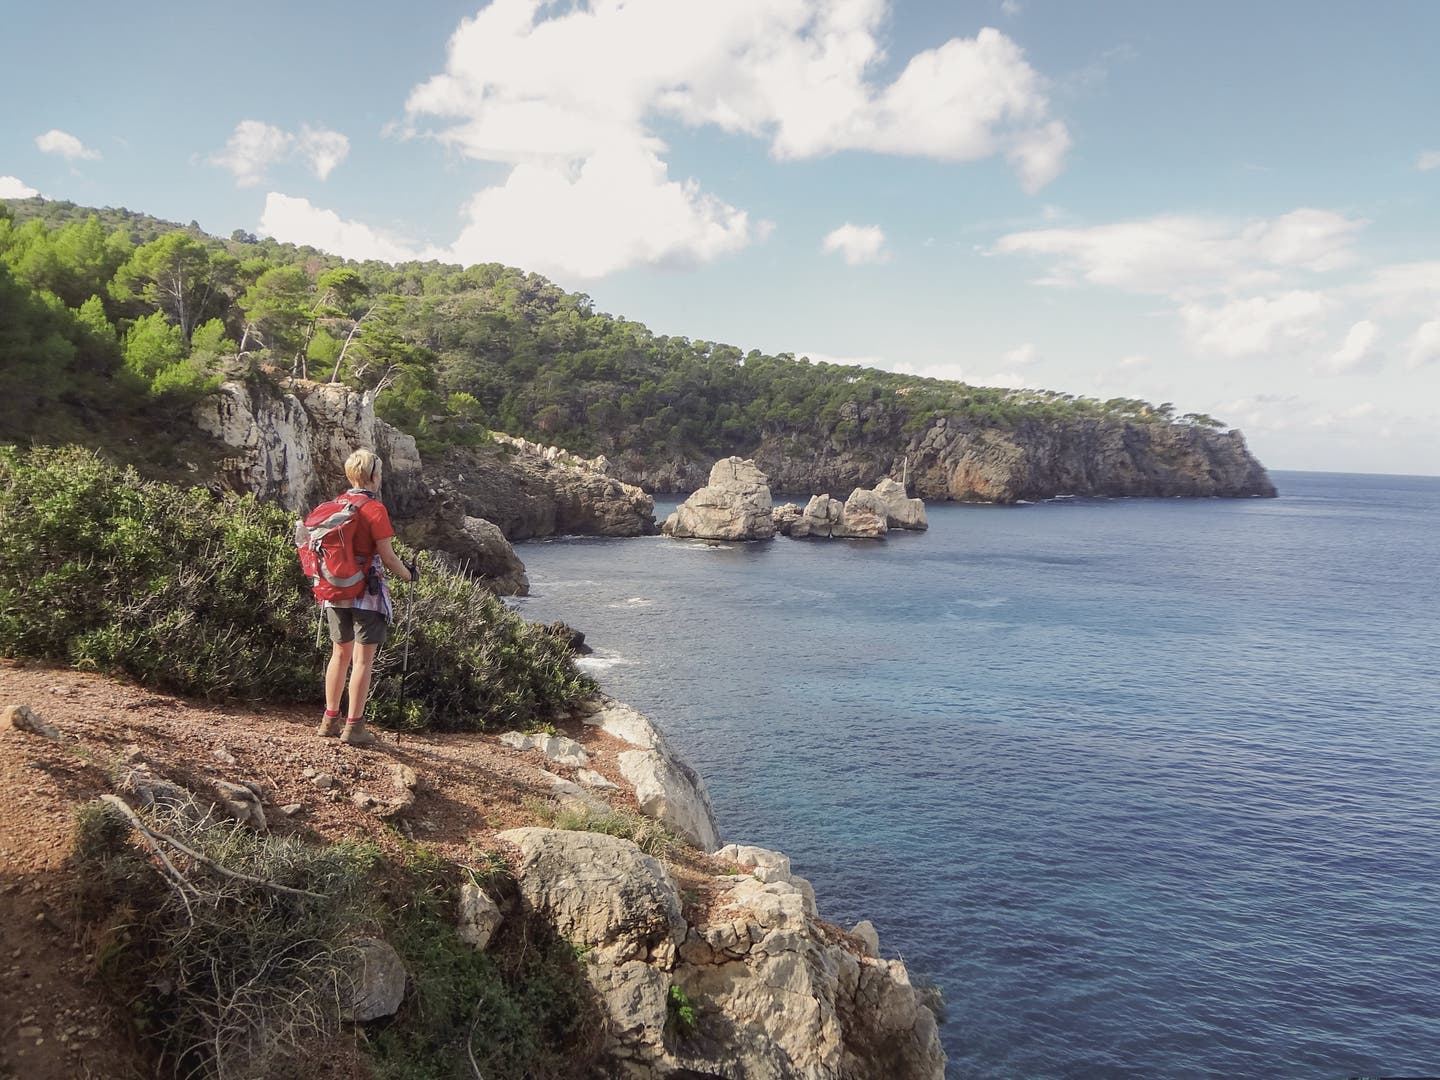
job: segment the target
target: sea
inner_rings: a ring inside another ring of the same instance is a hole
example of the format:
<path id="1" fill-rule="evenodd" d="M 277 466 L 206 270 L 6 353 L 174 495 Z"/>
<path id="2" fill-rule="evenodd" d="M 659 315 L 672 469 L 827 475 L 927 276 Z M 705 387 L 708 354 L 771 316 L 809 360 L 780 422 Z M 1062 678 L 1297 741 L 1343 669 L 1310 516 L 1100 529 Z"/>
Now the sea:
<path id="1" fill-rule="evenodd" d="M 566 538 L 521 546 L 533 593 L 517 605 L 527 618 L 573 624 L 596 650 L 583 663 L 606 691 L 651 715 L 707 781 L 724 839 L 781 849 L 817 888 L 821 917 L 847 928 L 863 918 L 877 926 L 883 956 L 902 958 L 915 981 L 938 984 L 945 999 L 941 1029 L 950 1078 L 1312 1078 L 1440 1075 L 1440 478 L 1276 472 L 1279 499 L 1064 499 L 1007 507 L 929 504 L 929 530 L 876 540 L 712 544 L 663 538 Z"/>

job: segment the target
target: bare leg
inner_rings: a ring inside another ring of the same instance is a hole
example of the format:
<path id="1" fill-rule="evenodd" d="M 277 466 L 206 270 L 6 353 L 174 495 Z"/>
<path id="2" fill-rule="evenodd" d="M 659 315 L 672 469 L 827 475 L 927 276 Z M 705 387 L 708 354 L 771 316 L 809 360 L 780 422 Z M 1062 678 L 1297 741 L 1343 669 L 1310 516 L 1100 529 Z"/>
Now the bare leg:
<path id="1" fill-rule="evenodd" d="M 349 710 L 346 717 L 357 719 L 362 718 L 368 695 L 374 662 L 379 646 L 360 644 L 355 647 L 349 687 Z"/>
<path id="2" fill-rule="evenodd" d="M 332 643 L 332 654 L 326 672 L 325 686 L 326 708 L 331 711 L 339 711 L 346 678 L 351 664 L 354 641 L 341 643 Z M 368 693 L 368 671 L 365 689 Z"/>

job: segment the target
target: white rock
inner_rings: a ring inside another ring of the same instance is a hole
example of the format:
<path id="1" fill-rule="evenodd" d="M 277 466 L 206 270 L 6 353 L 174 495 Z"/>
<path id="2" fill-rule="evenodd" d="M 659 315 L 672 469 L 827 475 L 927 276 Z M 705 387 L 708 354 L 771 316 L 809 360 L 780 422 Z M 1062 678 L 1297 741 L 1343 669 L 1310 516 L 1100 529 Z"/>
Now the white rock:
<path id="1" fill-rule="evenodd" d="M 767 478 L 756 466 L 753 460 L 732 457 L 716 462 L 711 471 L 708 484 L 694 493 L 668 518 L 662 531 L 678 538 L 689 537 L 718 540 L 761 540 L 773 538 L 775 531 L 771 495 Z"/>
<path id="2" fill-rule="evenodd" d="M 845 502 L 839 523 L 833 528 L 831 535 L 838 538 L 882 538 L 888 533 L 889 505 L 873 491 L 856 488 Z"/>
<path id="3" fill-rule="evenodd" d="M 627 751 L 619 755 L 618 762 L 622 776 L 633 786 L 640 811 L 667 826 L 672 832 L 704 851 L 711 851 L 720 843 L 708 792 L 700 776 L 678 757 L 667 753 L 663 748 Z"/>
<path id="4" fill-rule="evenodd" d="M 619 790 L 618 786 L 599 773 L 588 769 L 579 769 L 576 774 L 576 781 L 586 787 L 599 790 Z"/>
<path id="5" fill-rule="evenodd" d="M 485 949 L 494 933 L 504 919 L 498 906 L 481 887 L 473 883 L 466 883 L 461 886 L 458 908 L 458 931 L 460 938 L 480 950 Z"/>
<path id="6" fill-rule="evenodd" d="M 873 957 L 879 957 L 879 941 L 878 932 L 870 920 L 862 920 L 855 925 L 850 932 L 854 936 L 860 940 L 865 949 L 868 956 Z"/>
<path id="7" fill-rule="evenodd" d="M 258 832 L 268 832 L 268 826 L 260 798 L 252 788 L 246 785 L 215 780 L 214 787 L 221 804 L 237 821 L 250 826 Z"/>
<path id="8" fill-rule="evenodd" d="M 667 968 L 673 963 L 677 945 L 684 939 L 685 925 L 676 888 L 663 864 L 640 851 L 633 842 L 599 833 L 530 828 L 502 831 L 498 838 L 519 847 L 523 856 L 515 873 L 523 896 L 534 910 L 548 917 L 561 934 L 576 945 L 593 949 L 598 962 L 615 964 L 641 959 Z"/>
<path id="9" fill-rule="evenodd" d="M 887 524 L 890 529 L 925 530 L 929 527 L 924 502 L 915 498 L 909 498 L 903 485 L 891 478 L 881 479 L 874 489 L 875 494 L 883 500 L 887 507 Z"/>
<path id="10" fill-rule="evenodd" d="M 542 735 L 535 745 L 547 759 L 558 764 L 575 767 L 587 765 L 591 756 L 578 742 L 563 736 Z"/>
<path id="11" fill-rule="evenodd" d="M 780 881 L 791 882 L 791 864 L 788 857 L 779 852 L 755 846 L 731 843 L 714 852 L 715 857 L 737 863 L 742 870 L 762 882 Z"/>
<path id="12" fill-rule="evenodd" d="M 293 511 L 307 510 L 322 499 L 331 497 L 343 481 L 340 469 L 345 459 L 357 447 L 369 447 L 381 456 L 385 464 L 387 490 L 416 482 L 421 473 L 421 462 L 414 439 L 376 418 L 372 393 L 357 391 L 345 385 L 292 380 L 286 384 L 290 391 L 277 401 L 267 397 L 261 405 L 245 383 L 230 380 L 196 406 L 193 415 L 197 426 L 229 447 L 233 454 L 221 463 L 221 472 L 236 490 L 252 492 L 262 501 L 273 501 Z"/>
<path id="13" fill-rule="evenodd" d="M 600 727 L 604 732 L 642 749 L 650 749 L 659 745 L 662 738 L 660 731 L 648 717 L 628 705 L 615 701 L 607 701 L 601 709 L 584 717 L 583 722 L 588 725 Z"/>
<path id="14" fill-rule="evenodd" d="M 606 814 L 612 812 L 612 807 L 603 800 L 570 780 L 551 774 L 547 774 L 553 796 L 563 809 L 581 813 Z"/>

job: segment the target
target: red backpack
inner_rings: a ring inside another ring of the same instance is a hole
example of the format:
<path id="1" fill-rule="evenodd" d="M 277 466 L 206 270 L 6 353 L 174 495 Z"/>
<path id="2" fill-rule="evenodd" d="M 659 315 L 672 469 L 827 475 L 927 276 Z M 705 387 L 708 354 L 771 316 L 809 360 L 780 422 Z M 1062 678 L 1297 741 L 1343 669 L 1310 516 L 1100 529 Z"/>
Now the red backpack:
<path id="1" fill-rule="evenodd" d="M 317 506 L 303 521 L 296 521 L 295 540 L 302 571 L 311 578 L 313 594 L 318 602 L 356 599 L 365 592 L 368 567 L 360 563 L 355 544 L 362 522 L 358 509 L 370 500 L 368 495 L 348 493 Z"/>

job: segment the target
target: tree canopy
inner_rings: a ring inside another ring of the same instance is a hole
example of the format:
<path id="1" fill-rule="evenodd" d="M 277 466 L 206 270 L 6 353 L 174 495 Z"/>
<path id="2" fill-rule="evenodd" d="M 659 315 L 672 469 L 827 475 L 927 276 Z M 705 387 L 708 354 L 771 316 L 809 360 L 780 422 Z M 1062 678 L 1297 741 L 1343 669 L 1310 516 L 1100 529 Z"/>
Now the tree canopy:
<path id="1" fill-rule="evenodd" d="M 233 375 L 264 370 L 340 380 L 376 392 L 379 412 L 429 446 L 476 441 L 493 428 L 586 452 L 621 453 L 649 460 L 751 453 L 766 438 L 792 439 L 815 448 L 906 437 L 941 415 L 973 425 L 1006 427 L 1096 417 L 1146 424 L 1222 425 L 1212 417 L 1123 397 L 1104 401 L 1048 391 L 992 388 L 824 363 L 708 341 L 654 334 L 641 323 L 597 311 L 588 295 L 566 291 L 542 276 L 494 263 L 462 267 L 431 262 L 355 262 L 236 230 L 227 240 L 123 210 L 88 211 L 71 204 L 32 199 L 11 201 L 0 218 L 0 297 L 14 314 L 0 330 L 0 358 L 15 372 L 21 399 L 57 407 L 68 392 L 72 405 L 99 391 L 96 378 L 181 402 L 214 386 L 226 364 Z M 20 405 L 1 413 L 0 439 L 14 437 Z"/>

